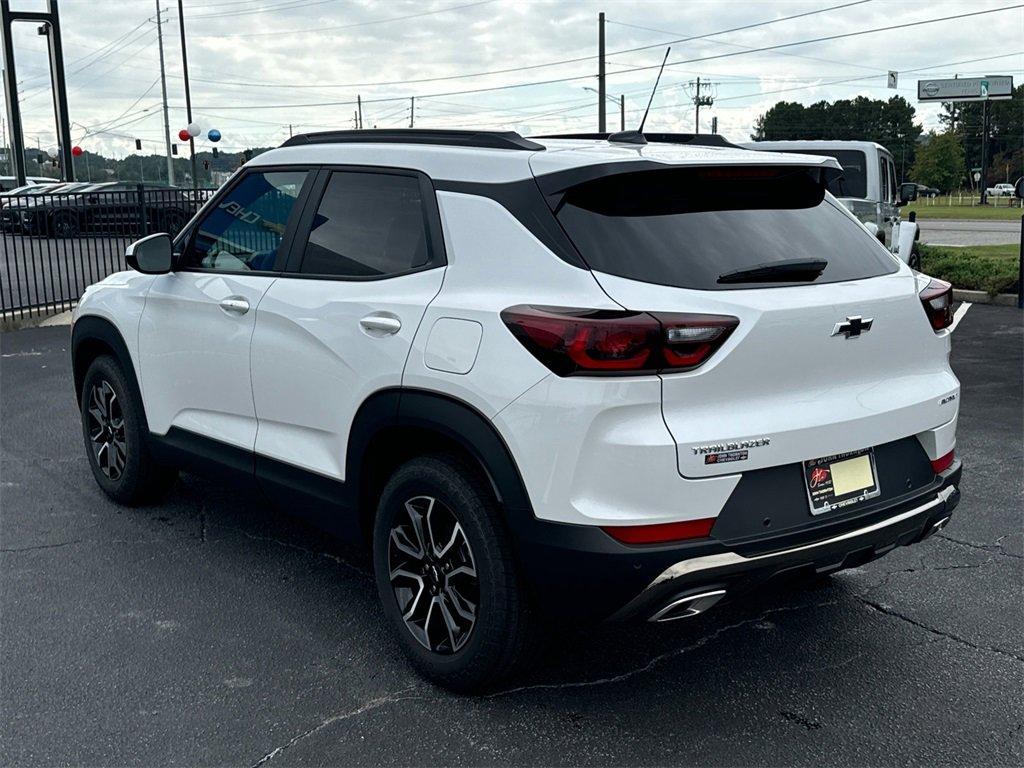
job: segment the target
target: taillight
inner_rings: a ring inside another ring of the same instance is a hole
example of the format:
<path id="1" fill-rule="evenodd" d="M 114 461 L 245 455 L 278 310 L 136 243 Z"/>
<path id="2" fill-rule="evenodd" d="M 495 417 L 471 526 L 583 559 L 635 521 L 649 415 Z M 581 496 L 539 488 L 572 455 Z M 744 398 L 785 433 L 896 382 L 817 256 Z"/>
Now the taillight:
<path id="1" fill-rule="evenodd" d="M 721 346 L 738 324 L 738 319 L 732 316 L 643 312 L 520 305 L 503 310 L 501 317 L 514 336 L 543 364 L 560 376 L 583 375 L 625 375 L 690 370 L 702 364 Z"/>
<path id="2" fill-rule="evenodd" d="M 601 529 L 618 541 L 628 544 L 653 544 L 692 539 L 705 538 L 709 536 L 716 520 L 714 517 L 694 520 L 660 524 L 621 526 L 603 526 Z"/>
<path id="3" fill-rule="evenodd" d="M 931 461 L 931 465 L 935 474 L 940 474 L 949 468 L 952 464 L 954 460 L 954 451 L 950 451 L 950 452 L 936 459 Z"/>
<path id="4" fill-rule="evenodd" d="M 953 306 L 952 285 L 944 281 L 933 278 L 925 288 L 920 292 L 919 296 L 926 314 L 934 331 L 940 331 L 950 326 L 953 321 Z"/>

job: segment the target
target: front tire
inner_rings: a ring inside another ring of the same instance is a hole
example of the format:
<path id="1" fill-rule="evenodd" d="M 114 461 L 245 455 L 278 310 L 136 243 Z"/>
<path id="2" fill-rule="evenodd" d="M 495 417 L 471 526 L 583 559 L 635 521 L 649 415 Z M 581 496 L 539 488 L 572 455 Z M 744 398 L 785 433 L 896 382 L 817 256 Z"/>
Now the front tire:
<path id="1" fill-rule="evenodd" d="M 511 542 L 490 486 L 475 468 L 453 455 L 417 457 L 399 468 L 384 488 L 375 520 L 373 542 L 376 581 L 386 616 L 404 652 L 420 673 L 437 684 L 462 693 L 488 689 L 505 679 L 519 666 L 534 638 L 533 612 L 513 558 Z"/>
<path id="2" fill-rule="evenodd" d="M 93 361 L 84 378 L 80 402 L 83 436 L 90 467 L 98 485 L 111 499 L 121 504 L 133 506 L 156 500 L 164 493 L 176 477 L 176 471 L 157 463 L 151 455 L 145 442 L 146 424 L 140 398 L 126 378 L 117 361 L 109 356 L 100 356 Z"/>
<path id="3" fill-rule="evenodd" d="M 77 237 L 81 229 L 79 216 L 77 212 L 70 210 L 58 210 L 53 214 L 50 229 L 54 237 L 63 239 Z"/>

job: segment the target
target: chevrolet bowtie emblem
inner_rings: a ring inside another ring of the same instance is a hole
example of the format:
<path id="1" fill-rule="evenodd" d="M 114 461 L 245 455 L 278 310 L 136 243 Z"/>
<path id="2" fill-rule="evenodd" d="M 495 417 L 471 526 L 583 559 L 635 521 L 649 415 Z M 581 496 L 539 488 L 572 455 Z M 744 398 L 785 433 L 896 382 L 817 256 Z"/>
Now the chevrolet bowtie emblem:
<path id="1" fill-rule="evenodd" d="M 848 338 L 853 338 L 858 337 L 871 329 L 873 322 L 873 318 L 863 318 L 860 316 L 848 316 L 844 322 L 836 323 L 831 335 L 834 336 L 842 335 Z"/>

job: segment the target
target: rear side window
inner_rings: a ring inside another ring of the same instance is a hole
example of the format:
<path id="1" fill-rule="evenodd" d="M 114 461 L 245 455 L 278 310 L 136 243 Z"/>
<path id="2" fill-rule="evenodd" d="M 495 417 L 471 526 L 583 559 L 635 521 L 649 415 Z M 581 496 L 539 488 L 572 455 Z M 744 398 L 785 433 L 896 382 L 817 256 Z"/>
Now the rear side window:
<path id="1" fill-rule="evenodd" d="M 676 287 L 712 290 L 830 282 L 867 278 L 893 272 L 899 267 L 880 244 L 852 220 L 808 170 L 762 168 L 711 168 L 656 170 L 606 176 L 569 189 L 555 214 L 591 269 L 631 279 Z M 794 261 L 827 260 L 827 264 L 816 278 L 788 281 L 721 281 L 723 275 Z"/>
<path id="2" fill-rule="evenodd" d="M 331 175 L 313 221 L 299 272 L 306 274 L 358 278 L 392 275 L 408 272 L 426 264 L 429 257 L 426 220 L 419 179 L 413 176 L 381 173 L 335 172 Z"/>

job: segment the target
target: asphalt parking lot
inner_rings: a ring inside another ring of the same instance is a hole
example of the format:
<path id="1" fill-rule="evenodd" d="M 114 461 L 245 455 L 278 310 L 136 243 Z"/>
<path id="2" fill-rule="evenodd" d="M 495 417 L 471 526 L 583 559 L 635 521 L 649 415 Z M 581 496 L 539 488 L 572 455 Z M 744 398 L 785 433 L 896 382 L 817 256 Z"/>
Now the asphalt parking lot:
<path id="1" fill-rule="evenodd" d="M 66 326 L 0 334 L 0 762 L 4 765 L 106 764 L 161 765 L 1020 765 L 1024 757 L 1024 544 L 1022 512 L 1022 314 L 1013 308 L 974 306 L 955 332 L 953 364 L 963 384 L 958 450 L 965 462 L 962 502 L 949 528 L 927 542 L 834 578 L 817 588 L 749 599 L 674 625 L 579 630 L 552 639 L 527 676 L 508 689 L 483 698 L 455 697 L 414 676 L 385 631 L 364 557 L 255 500 L 185 475 L 162 506 L 136 510 L 118 509 L 98 491 L 87 467 L 70 386 Z"/>

